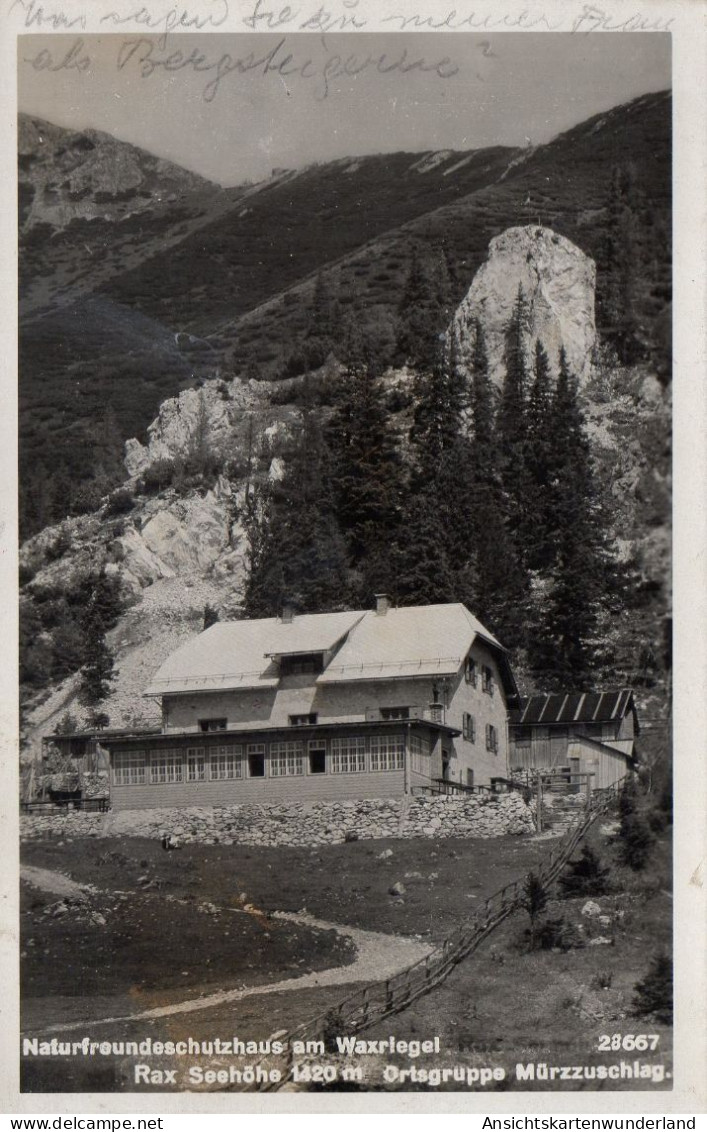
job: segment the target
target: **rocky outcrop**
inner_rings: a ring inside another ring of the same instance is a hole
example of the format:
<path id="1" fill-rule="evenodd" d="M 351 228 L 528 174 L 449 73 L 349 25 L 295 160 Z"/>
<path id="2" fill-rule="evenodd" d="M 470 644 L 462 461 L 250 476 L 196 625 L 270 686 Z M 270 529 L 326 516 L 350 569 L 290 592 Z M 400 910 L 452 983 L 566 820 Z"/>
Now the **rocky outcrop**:
<path id="1" fill-rule="evenodd" d="M 564 347 L 571 370 L 581 380 L 588 376 L 596 334 L 594 308 L 596 271 L 594 262 L 570 241 L 549 229 L 535 226 L 510 228 L 491 241 L 487 259 L 475 276 L 469 291 L 457 310 L 450 328 L 459 338 L 462 363 L 470 364 L 475 338 L 475 321 L 479 321 L 484 330 L 492 378 L 498 384 L 503 379 L 505 334 L 521 287 L 527 304 L 527 350 L 530 358 L 536 341 L 540 340 L 546 349 L 552 369 L 556 372 L 560 348 Z"/>
<path id="2" fill-rule="evenodd" d="M 200 176 L 100 131 L 94 130 L 72 131 L 21 113 L 18 117 L 19 179 L 25 201 L 30 201 L 23 219 L 27 229 L 41 222 L 61 229 L 78 218 L 91 219 L 120 220 L 127 215 L 152 210 L 162 202 L 174 203 L 188 193 L 218 193 L 217 188 Z"/>
<path id="3" fill-rule="evenodd" d="M 161 403 L 158 416 L 147 429 L 148 442 L 145 446 L 136 439 L 128 439 L 125 448 L 125 465 L 130 477 L 137 477 L 159 461 L 185 462 L 199 458 L 200 453 L 225 459 L 243 457 L 261 434 L 267 438 L 267 429 L 272 426 L 275 415 L 269 404 L 267 383 L 252 380 L 245 383 L 237 378 L 230 382 L 215 380 L 207 382 L 200 388 L 185 389 L 177 396 Z"/>
<path id="4" fill-rule="evenodd" d="M 159 837 L 166 832 L 180 843 L 235 844 L 282 846 L 306 846 L 391 837 L 414 838 L 476 837 L 489 838 L 511 834 L 520 835 L 535 832 L 533 812 L 517 792 L 504 795 L 443 796 L 437 797 L 419 796 L 401 799 L 317 803 L 313 805 L 283 804 L 131 811 L 105 815 L 79 813 L 57 816 L 32 816 L 22 819 L 21 836 L 26 839 L 55 835 L 66 837 L 108 837 L 112 836 Z"/>

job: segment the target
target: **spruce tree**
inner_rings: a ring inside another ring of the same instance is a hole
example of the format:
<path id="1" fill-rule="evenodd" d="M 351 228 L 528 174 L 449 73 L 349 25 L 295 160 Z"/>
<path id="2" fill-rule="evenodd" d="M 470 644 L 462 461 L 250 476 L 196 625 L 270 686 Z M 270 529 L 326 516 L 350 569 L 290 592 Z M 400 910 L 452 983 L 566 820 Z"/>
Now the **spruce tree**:
<path id="1" fill-rule="evenodd" d="M 438 338 L 446 322 L 449 309 L 449 281 L 443 256 L 439 254 L 437 263 L 430 263 L 427 256 L 424 261 L 420 248 L 416 244 L 412 250 L 409 268 L 398 310 L 398 325 L 396 345 L 397 362 L 421 369 L 432 367 L 435 363 Z"/>
<path id="2" fill-rule="evenodd" d="M 391 430 L 382 385 L 364 345 L 354 355 L 337 391 L 334 409 L 326 434 L 331 460 L 330 478 L 334 511 L 342 532 L 347 541 L 351 565 L 358 570 L 369 555 L 379 555 L 382 540 L 394 541 L 399 526 L 406 485 L 406 477 L 395 436 Z"/>
<path id="3" fill-rule="evenodd" d="M 397 548 L 396 575 L 393 590 L 398 601 L 404 605 L 417 605 L 445 603 L 460 600 L 455 576 L 448 560 L 446 530 L 439 508 L 437 494 L 432 485 L 409 497 L 400 543 Z"/>
<path id="4" fill-rule="evenodd" d="M 101 571 L 94 583 L 81 620 L 81 628 L 84 638 L 83 661 L 79 691 L 79 698 L 87 707 L 95 707 L 106 699 L 110 693 L 114 678 L 114 660 L 106 639 L 106 633 L 114 622 L 119 608 L 118 583 Z"/>
<path id="5" fill-rule="evenodd" d="M 336 521 L 330 486 L 329 456 L 317 414 L 310 406 L 303 411 L 301 429 L 282 481 L 254 488 L 248 494 L 245 522 L 248 540 L 248 552 L 245 606 L 248 617 L 276 616 L 286 601 L 303 613 L 344 607 L 347 594 L 347 566 L 344 542 Z"/>
<path id="6" fill-rule="evenodd" d="M 416 471 L 415 479 L 419 485 L 426 486 L 436 478 L 441 460 L 457 443 L 462 433 L 462 417 L 465 404 L 465 384 L 458 362 L 458 349 L 454 336 L 448 343 L 441 336 L 437 341 L 433 365 L 418 374 L 415 384 L 416 405 L 410 439 Z"/>
<path id="7" fill-rule="evenodd" d="M 600 280 L 600 315 L 604 331 L 616 349 L 621 361 L 629 364 L 639 359 L 644 353 L 640 340 L 638 319 L 636 313 L 638 282 L 641 270 L 640 253 L 640 241 L 638 237 L 638 217 L 640 205 L 633 172 L 630 168 L 618 167 L 613 168 L 606 211 L 605 269 Z"/>
<path id="8" fill-rule="evenodd" d="M 633 1013 L 639 1017 L 652 1016 L 665 1025 L 671 1025 L 673 1021 L 673 966 L 672 959 L 664 953 L 658 953 L 652 960 L 645 977 L 634 985 Z"/>
<path id="9" fill-rule="evenodd" d="M 555 438 L 552 426 L 552 394 L 549 359 L 539 338 L 535 344 L 534 363 L 534 377 L 528 400 L 526 418 L 527 424 L 524 454 L 525 472 L 527 479 L 520 534 L 523 544 L 525 560 L 530 571 L 545 571 L 554 561 L 554 543 L 549 509 L 550 476 L 553 463 Z"/>
<path id="10" fill-rule="evenodd" d="M 554 548 L 554 560 L 547 574 L 547 589 L 537 601 L 535 630 L 532 635 L 531 662 L 537 676 L 546 686 L 581 687 L 592 681 L 599 659 L 598 638 L 601 615 L 607 604 L 611 566 L 603 515 L 600 509 L 594 479 L 590 447 L 578 401 L 577 382 L 570 373 L 565 353 L 561 349 L 558 381 L 552 404 L 550 431 L 553 441 L 547 496 L 547 534 Z"/>
<path id="11" fill-rule="evenodd" d="M 505 372 L 496 421 L 497 436 L 501 458 L 502 481 L 507 500 L 509 528 L 516 545 L 517 554 L 522 558 L 521 534 L 527 494 L 526 448 L 527 438 L 526 401 L 529 377 L 526 356 L 527 324 L 527 305 L 520 285 L 512 316 L 506 331 L 504 360 Z"/>

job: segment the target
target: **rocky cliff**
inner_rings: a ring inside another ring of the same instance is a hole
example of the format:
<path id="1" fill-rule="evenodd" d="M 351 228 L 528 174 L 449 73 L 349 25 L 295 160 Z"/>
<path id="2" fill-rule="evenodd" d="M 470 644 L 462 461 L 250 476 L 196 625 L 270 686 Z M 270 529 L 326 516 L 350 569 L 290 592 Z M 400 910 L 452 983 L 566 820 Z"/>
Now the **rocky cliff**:
<path id="1" fill-rule="evenodd" d="M 595 263 L 569 240 L 547 228 L 532 226 L 510 228 L 491 241 L 487 259 L 476 274 L 469 290 L 453 318 L 452 327 L 460 342 L 462 361 L 470 361 L 475 337 L 475 321 L 479 321 L 484 330 L 492 377 L 498 385 L 502 381 L 505 333 L 511 319 L 520 289 L 526 302 L 528 350 L 530 357 L 536 341 L 540 340 L 547 352 L 552 370 L 556 373 L 559 350 L 564 347 L 572 372 L 583 381 L 588 377 L 596 334 L 594 310 L 596 275 Z"/>
<path id="2" fill-rule="evenodd" d="M 109 497 L 95 514 L 73 518 L 34 537 L 22 548 L 21 561 L 29 580 L 24 588 L 26 602 L 59 600 L 79 578 L 103 563 L 107 573 L 119 578 L 127 609 L 108 638 L 117 660 L 115 687 L 105 707 L 113 727 L 159 722 L 158 706 L 142 698 L 143 689 L 169 653 L 202 628 L 206 604 L 227 617 L 237 615 L 242 597 L 247 547 L 242 519 L 246 477 L 282 477 L 286 442 L 297 413 L 295 384 L 214 379 L 164 402 L 148 430 L 146 444 L 131 439 L 126 446 L 127 491 L 132 494 L 126 512 L 118 515 Z M 594 264 L 572 244 L 547 229 L 514 227 L 492 241 L 486 261 L 452 320 L 465 357 L 472 350 L 474 320 L 479 317 L 485 329 L 495 375 L 501 376 L 504 331 L 521 284 L 528 302 L 529 340 L 540 337 L 554 361 L 562 344 L 576 373 L 582 376 L 585 411 L 599 473 L 614 495 L 622 558 L 634 558 L 646 589 L 665 593 L 669 563 L 669 403 L 667 394 L 648 367 L 621 368 L 598 352 L 592 365 L 594 344 Z M 54 729 L 67 708 L 81 721 L 86 717 L 76 700 L 75 677 L 34 700 L 27 733 L 35 740 Z M 413 373 L 389 370 L 385 380 L 407 406 L 414 383 Z M 168 485 L 145 492 L 144 479 L 161 467 L 182 470 Z M 206 477 L 198 473 L 201 459 L 212 462 L 222 472 Z M 409 425 L 409 409 L 400 411 L 400 433 Z M 196 464 L 197 475 L 183 474 L 190 464 Z"/>

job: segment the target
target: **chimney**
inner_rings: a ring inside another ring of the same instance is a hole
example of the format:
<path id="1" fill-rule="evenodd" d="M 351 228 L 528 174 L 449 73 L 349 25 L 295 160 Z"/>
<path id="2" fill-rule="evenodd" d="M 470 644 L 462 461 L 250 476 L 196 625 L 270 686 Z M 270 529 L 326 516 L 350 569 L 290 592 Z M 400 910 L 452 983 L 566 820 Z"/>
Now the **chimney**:
<path id="1" fill-rule="evenodd" d="M 295 614 L 293 606 L 286 602 L 282 607 L 281 620 L 283 624 L 290 624 L 293 622 Z"/>
<path id="2" fill-rule="evenodd" d="M 377 616 L 385 616 L 391 604 L 389 595 L 384 593 L 375 595 L 376 604 L 375 611 Z"/>

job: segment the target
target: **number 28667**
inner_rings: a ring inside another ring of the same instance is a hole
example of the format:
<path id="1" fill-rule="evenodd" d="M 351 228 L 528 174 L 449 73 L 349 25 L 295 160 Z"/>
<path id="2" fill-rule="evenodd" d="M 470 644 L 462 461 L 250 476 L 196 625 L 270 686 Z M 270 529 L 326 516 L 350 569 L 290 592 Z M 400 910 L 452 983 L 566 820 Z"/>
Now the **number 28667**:
<path id="1" fill-rule="evenodd" d="M 659 1043 L 659 1034 L 623 1034 L 615 1033 L 611 1035 L 601 1035 L 597 1047 L 599 1052 L 620 1051 L 642 1051 L 655 1050 Z"/>

